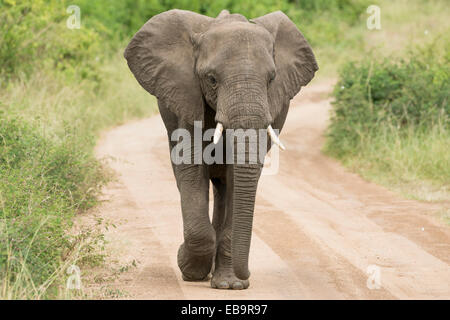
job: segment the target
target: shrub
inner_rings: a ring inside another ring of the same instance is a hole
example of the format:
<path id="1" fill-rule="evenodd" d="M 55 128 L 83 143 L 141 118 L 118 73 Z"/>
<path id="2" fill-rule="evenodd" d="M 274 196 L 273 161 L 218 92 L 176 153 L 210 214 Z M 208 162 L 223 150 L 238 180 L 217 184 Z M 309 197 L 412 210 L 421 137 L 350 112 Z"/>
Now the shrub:
<path id="1" fill-rule="evenodd" d="M 411 50 L 406 58 L 367 58 L 359 62 L 350 62 L 343 67 L 340 73 L 340 78 L 334 90 L 335 99 L 324 151 L 329 154 L 336 157 L 365 177 L 388 186 L 410 197 L 428 200 L 448 199 L 450 175 L 450 154 L 447 149 L 450 144 L 450 107 L 449 103 L 450 81 L 449 41 L 444 36 L 424 47 Z"/>
<path id="2" fill-rule="evenodd" d="M 0 258 L 0 276 L 3 281 L 14 281 L 14 277 L 24 268 L 35 285 L 39 286 L 57 270 L 64 256 L 73 246 L 73 239 L 68 232 L 74 212 L 88 208 L 93 204 L 100 185 L 104 179 L 94 158 L 86 155 L 84 143 L 69 132 L 63 142 L 55 142 L 41 134 L 38 129 L 20 119 L 7 117 L 0 112 L 0 185 Z M 5 271 L 9 273 L 10 278 L 6 279 Z"/>
<path id="3" fill-rule="evenodd" d="M 430 128 L 441 122 L 445 127 L 449 124 L 450 106 L 448 102 L 450 88 L 450 67 L 448 54 L 444 55 L 436 48 L 438 44 L 434 43 L 424 48 L 418 48 L 410 52 L 406 59 L 384 58 L 380 60 L 369 58 L 359 62 L 351 62 L 345 65 L 340 73 L 340 79 L 335 87 L 334 92 L 335 99 L 331 124 L 328 130 L 328 137 L 327 150 L 333 153 L 339 157 L 358 152 L 358 148 L 364 143 L 365 137 L 377 134 L 384 124 L 400 131 L 411 126 L 424 129 Z"/>
<path id="4" fill-rule="evenodd" d="M 12 0 L 0 0 L 0 33 L 2 37 L 2 44 L 0 48 L 0 77 L 7 81 L 20 73 L 29 75 L 37 68 L 44 68 L 57 69 L 72 77 L 75 72 L 85 78 L 90 76 L 95 77 L 96 64 L 94 57 L 101 54 L 99 36 L 95 29 L 83 28 L 76 30 L 69 30 L 66 25 L 67 13 L 63 1 L 53 0 L 48 1 L 40 0 L 23 0 L 19 2 Z"/>

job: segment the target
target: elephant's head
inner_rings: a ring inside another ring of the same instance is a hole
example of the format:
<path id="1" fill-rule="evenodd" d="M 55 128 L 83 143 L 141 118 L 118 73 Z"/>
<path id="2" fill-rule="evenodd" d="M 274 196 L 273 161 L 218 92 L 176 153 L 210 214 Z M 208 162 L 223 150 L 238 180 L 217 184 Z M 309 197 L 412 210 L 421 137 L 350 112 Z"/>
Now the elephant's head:
<path id="1" fill-rule="evenodd" d="M 318 68 L 310 46 L 292 21 L 283 13 L 279 11 L 248 21 L 244 16 L 224 11 L 215 19 L 187 11 L 171 10 L 151 18 L 135 35 L 125 51 L 125 57 L 131 70 L 140 84 L 149 92 L 162 100 L 180 120 L 180 126 L 192 124 L 196 121 L 203 121 L 206 107 L 215 110 L 215 121 L 224 128 L 263 129 L 272 126 L 280 130 L 285 119 L 289 102 L 313 77 Z M 233 261 L 236 276 L 242 279 L 248 278 L 248 259 L 255 194 L 260 172 L 260 168 L 247 164 L 233 166 L 233 237 L 232 241 Z M 272 140 L 277 139 L 272 135 Z"/>

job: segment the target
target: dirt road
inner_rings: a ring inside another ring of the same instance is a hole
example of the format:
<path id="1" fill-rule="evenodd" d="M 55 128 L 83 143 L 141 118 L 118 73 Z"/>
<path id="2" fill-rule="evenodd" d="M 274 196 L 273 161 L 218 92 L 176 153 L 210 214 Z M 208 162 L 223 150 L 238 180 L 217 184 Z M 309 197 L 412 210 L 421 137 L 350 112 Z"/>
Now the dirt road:
<path id="1" fill-rule="evenodd" d="M 97 147 L 98 158 L 109 157 L 108 164 L 118 173 L 118 181 L 109 185 L 104 191 L 107 201 L 98 210 L 97 215 L 115 224 L 106 234 L 112 258 L 120 263 L 138 262 L 136 267 L 122 273 L 111 286 L 125 292 L 124 298 L 159 299 L 339 299 L 450 298 L 450 228 L 440 223 L 433 213 L 440 206 L 402 199 L 381 187 L 365 181 L 358 176 L 347 171 L 335 161 L 324 156 L 320 150 L 331 104 L 326 94 L 331 90 L 330 84 L 316 84 L 304 89 L 292 102 L 287 121 L 281 137 L 288 150 L 280 154 L 280 168 L 277 175 L 263 175 L 259 184 L 255 212 L 253 236 L 250 254 L 250 289 L 241 291 L 212 290 L 208 282 L 183 282 L 176 261 L 177 250 L 182 241 L 182 224 L 179 197 L 172 172 L 164 126 L 159 116 L 120 126 L 106 133 Z"/>

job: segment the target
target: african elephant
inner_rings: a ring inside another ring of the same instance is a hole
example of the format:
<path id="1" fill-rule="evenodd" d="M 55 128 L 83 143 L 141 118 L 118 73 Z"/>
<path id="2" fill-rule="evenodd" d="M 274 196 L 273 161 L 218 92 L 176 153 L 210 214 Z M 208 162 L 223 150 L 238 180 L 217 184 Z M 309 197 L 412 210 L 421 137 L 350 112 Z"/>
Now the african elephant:
<path id="1" fill-rule="evenodd" d="M 224 9 L 216 19 L 184 10 L 171 10 L 152 17 L 134 36 L 127 47 L 124 54 L 130 69 L 141 86 L 158 99 L 159 111 L 167 130 L 170 150 L 176 146 L 171 138 L 174 131 L 181 128 L 193 133 L 195 129 L 194 121 L 201 121 L 203 131 L 215 128 L 216 140 L 228 140 L 222 129 L 261 129 L 270 131 L 269 147 L 274 143 L 280 144 L 274 130 L 281 130 L 286 118 L 290 101 L 313 77 L 318 68 L 314 55 L 308 43 L 292 21 L 283 13 L 279 11 L 250 20 L 239 14 L 231 14 Z M 222 164 L 190 163 L 172 164 L 181 200 L 184 240 L 178 251 L 178 264 L 185 281 L 207 280 L 212 272 L 211 287 L 223 289 L 246 289 L 249 285 L 248 261 L 256 191 L 263 164 L 246 162 L 242 163 Z M 212 224 L 208 213 L 210 180 L 213 186 L 214 202 Z M 202 151 L 203 143 L 200 148 L 192 147 L 192 157 Z"/>

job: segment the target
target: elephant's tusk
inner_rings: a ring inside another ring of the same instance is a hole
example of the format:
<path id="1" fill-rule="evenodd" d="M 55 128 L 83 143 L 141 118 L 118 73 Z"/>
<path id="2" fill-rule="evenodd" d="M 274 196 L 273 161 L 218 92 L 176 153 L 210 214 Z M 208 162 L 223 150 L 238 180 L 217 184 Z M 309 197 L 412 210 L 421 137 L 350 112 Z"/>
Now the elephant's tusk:
<path id="1" fill-rule="evenodd" d="M 268 133 L 271 139 L 280 149 L 284 150 L 286 149 L 282 142 L 279 139 L 271 125 L 269 125 L 267 131 L 268 129 Z"/>
<path id="2" fill-rule="evenodd" d="M 223 129 L 223 125 L 219 122 L 218 121 L 214 134 L 213 143 L 216 144 L 218 143 L 222 135 Z"/>

